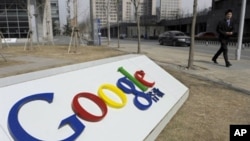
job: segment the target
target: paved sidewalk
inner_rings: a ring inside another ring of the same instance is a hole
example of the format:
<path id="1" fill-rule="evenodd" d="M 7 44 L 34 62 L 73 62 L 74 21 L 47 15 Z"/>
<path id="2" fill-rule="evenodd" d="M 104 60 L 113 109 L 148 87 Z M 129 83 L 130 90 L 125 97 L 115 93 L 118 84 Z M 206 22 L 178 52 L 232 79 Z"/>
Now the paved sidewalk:
<path id="1" fill-rule="evenodd" d="M 168 66 L 177 70 L 192 74 L 201 78 L 207 80 L 223 84 L 227 86 L 243 92 L 249 94 L 250 94 L 250 60 L 241 60 L 237 61 L 233 58 L 229 58 L 232 64 L 234 65 L 229 68 L 226 68 L 222 56 L 218 59 L 219 64 L 214 64 L 211 60 L 211 56 L 207 54 L 199 53 L 195 53 L 194 62 L 195 70 L 188 70 L 186 69 L 188 62 L 188 52 L 186 51 L 177 50 L 172 47 L 163 46 L 153 47 L 141 46 L 142 54 L 146 55 L 160 65 Z M 5 67 L 0 67 L 0 78 L 4 76 L 7 72 L 13 74 L 13 75 L 23 73 L 21 72 L 26 72 L 30 70 L 38 70 L 47 67 L 51 67 L 73 63 L 69 61 L 57 59 L 53 59 L 37 57 L 23 56 L 24 57 L 11 58 L 15 60 L 29 62 L 27 63 Z M 137 49 L 137 44 L 121 44 L 119 50 L 124 51 L 130 53 L 136 53 Z M 110 46 L 117 49 L 117 44 L 111 44 Z"/>
<path id="2" fill-rule="evenodd" d="M 168 66 L 178 70 L 178 71 L 182 71 L 199 77 L 203 79 L 223 84 L 227 86 L 243 92 L 249 94 L 250 94 L 250 60 L 242 60 L 242 59 L 238 61 L 233 58 L 229 58 L 232 65 L 231 67 L 227 68 L 225 65 L 223 57 L 221 55 L 217 60 L 219 64 L 214 64 L 211 60 L 212 56 L 207 54 L 201 53 L 195 53 L 194 58 L 194 64 L 195 70 L 189 70 L 186 68 L 188 64 L 188 58 L 189 52 L 175 49 L 173 47 L 161 46 L 149 47 L 141 46 L 142 53 L 148 56 L 160 65 Z M 133 45 L 129 44 L 122 44 L 119 50 L 125 51 L 131 53 L 137 53 L 137 44 Z M 117 48 L 116 43 L 110 46 Z"/>

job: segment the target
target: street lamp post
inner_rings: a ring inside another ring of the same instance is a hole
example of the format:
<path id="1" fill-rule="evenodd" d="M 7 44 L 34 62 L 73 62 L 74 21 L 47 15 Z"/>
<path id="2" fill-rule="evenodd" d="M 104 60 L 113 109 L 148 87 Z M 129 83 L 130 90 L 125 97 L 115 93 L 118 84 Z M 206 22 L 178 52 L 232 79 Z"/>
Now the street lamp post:
<path id="1" fill-rule="evenodd" d="M 244 22 L 245 16 L 246 4 L 246 0 L 242 0 L 241 12 L 240 21 L 239 32 L 238 37 L 239 35 L 238 40 L 237 47 L 238 45 L 236 52 L 236 60 L 240 60 L 241 53 L 242 43 L 243 34 Z"/>

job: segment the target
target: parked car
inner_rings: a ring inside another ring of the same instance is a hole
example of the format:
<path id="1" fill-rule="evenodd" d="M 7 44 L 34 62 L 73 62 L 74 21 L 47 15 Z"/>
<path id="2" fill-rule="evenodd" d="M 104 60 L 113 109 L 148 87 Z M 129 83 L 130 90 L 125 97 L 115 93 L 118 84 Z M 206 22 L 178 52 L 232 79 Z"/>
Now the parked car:
<path id="1" fill-rule="evenodd" d="M 180 46 L 190 46 L 190 36 L 189 36 L 184 33 L 180 31 L 167 31 L 163 33 L 159 35 L 159 36 L 158 40 L 160 45 L 165 45 Z"/>
<path id="2" fill-rule="evenodd" d="M 120 34 L 119 37 L 121 39 L 123 39 L 127 37 L 126 34 Z"/>
<path id="3" fill-rule="evenodd" d="M 196 40 L 216 40 L 218 36 L 217 33 L 213 32 L 202 32 L 198 33 L 195 37 Z"/>

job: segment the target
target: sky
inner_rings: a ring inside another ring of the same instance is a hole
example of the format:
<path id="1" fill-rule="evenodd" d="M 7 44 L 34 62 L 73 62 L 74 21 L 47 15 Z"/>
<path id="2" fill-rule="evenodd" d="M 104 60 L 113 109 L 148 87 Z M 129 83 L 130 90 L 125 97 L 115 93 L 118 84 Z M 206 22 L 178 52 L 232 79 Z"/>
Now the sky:
<path id="1" fill-rule="evenodd" d="M 187 12 L 188 13 L 192 13 L 193 9 L 193 4 L 194 0 L 183 0 L 181 1 L 182 5 L 181 7 L 183 8 L 185 13 Z M 212 4 L 212 0 L 197 0 L 198 2 L 198 10 L 199 10 L 211 7 Z"/>
<path id="2" fill-rule="evenodd" d="M 81 16 L 78 16 L 84 19 L 78 19 L 81 20 L 85 19 L 88 15 L 89 13 L 89 0 L 78 0 L 79 7 L 78 5 L 79 11 L 79 15 Z M 181 0 L 182 5 L 181 6 L 182 10 L 183 8 L 183 12 L 188 13 L 192 13 L 193 9 L 193 1 L 195 0 Z M 212 1 L 213 0 L 197 0 L 198 2 L 198 10 L 200 10 L 206 8 L 211 7 Z"/>

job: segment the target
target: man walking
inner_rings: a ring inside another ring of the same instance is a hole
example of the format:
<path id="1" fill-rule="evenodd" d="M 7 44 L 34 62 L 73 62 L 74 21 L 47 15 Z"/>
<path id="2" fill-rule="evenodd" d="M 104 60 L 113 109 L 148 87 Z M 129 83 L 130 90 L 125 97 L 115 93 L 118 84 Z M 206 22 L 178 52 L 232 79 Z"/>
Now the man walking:
<path id="1" fill-rule="evenodd" d="M 217 31 L 219 35 L 219 40 L 221 44 L 220 48 L 217 52 L 212 59 L 213 62 L 217 64 L 218 64 L 217 59 L 220 55 L 222 52 L 224 58 L 226 67 L 228 67 L 232 66 L 228 59 L 228 47 L 227 47 L 229 40 L 230 36 L 234 35 L 233 34 L 234 28 L 234 24 L 231 18 L 232 18 L 232 9 L 231 11 L 230 9 L 225 12 L 225 18 L 221 21 L 218 23 L 217 27 Z"/>

